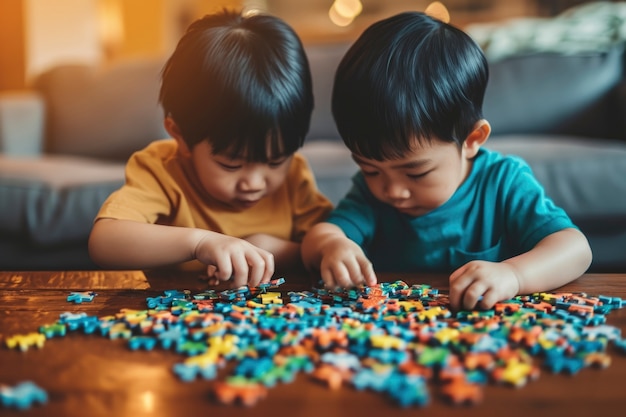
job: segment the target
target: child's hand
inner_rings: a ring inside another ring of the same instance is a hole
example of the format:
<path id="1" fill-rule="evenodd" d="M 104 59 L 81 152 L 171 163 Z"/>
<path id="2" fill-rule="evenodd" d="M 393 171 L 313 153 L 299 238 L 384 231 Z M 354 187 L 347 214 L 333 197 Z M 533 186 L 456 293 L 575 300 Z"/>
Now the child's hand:
<path id="1" fill-rule="evenodd" d="M 450 309 L 457 311 L 464 308 L 469 310 L 477 308 L 484 309 L 492 308 L 497 302 L 515 297 L 520 289 L 519 280 L 514 268 L 510 265 L 503 262 L 471 261 L 453 272 L 450 277 Z"/>
<path id="2" fill-rule="evenodd" d="M 292 241 L 283 239 L 266 234 L 255 234 L 242 238 L 256 246 L 270 252 L 274 255 L 274 259 L 275 265 L 279 265 L 280 271 L 285 271 L 302 270 L 302 264 L 300 252 L 300 244 Z"/>
<path id="3" fill-rule="evenodd" d="M 323 281 L 327 287 L 332 288 L 340 287 L 347 288 L 362 284 L 369 285 L 375 285 L 377 281 L 372 265 L 360 247 L 350 239 L 343 237 L 336 237 L 323 246 L 320 269 L 320 273 Z"/>
<path id="4" fill-rule="evenodd" d="M 274 258 L 271 253 L 259 248 L 244 240 L 213 232 L 207 234 L 197 243 L 194 253 L 196 259 L 207 265 L 207 273 L 212 282 L 218 281 L 226 281 L 232 278 L 232 286 L 237 287 L 245 285 L 253 287 L 269 282 L 274 272 Z"/>

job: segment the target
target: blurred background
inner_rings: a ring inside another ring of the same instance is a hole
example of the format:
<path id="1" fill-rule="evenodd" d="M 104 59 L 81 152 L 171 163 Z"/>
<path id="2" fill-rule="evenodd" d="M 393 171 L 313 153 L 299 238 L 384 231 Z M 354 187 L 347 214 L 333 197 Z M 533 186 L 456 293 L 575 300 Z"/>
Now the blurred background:
<path id="1" fill-rule="evenodd" d="M 0 0 L 0 90 L 19 89 L 29 85 L 31 79 L 55 64 L 73 62 L 106 64 L 120 59 L 147 55 L 167 56 L 189 23 L 198 17 L 224 7 L 266 12 L 280 16 L 294 27 L 305 43 L 331 42 L 354 39 L 372 22 L 399 12 L 409 10 L 425 11 L 430 6 L 435 12 L 449 17 L 452 24 L 460 27 L 474 23 L 499 21 L 519 17 L 553 16 L 572 6 L 589 2 L 572 0 L 446 0 L 440 2 L 421 0 Z"/>

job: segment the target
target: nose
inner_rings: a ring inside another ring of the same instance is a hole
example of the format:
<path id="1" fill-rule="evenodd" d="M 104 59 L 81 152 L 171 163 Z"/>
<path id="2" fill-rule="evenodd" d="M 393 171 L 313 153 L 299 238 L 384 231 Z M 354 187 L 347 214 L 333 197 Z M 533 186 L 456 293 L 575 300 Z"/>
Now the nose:
<path id="1" fill-rule="evenodd" d="M 399 183 L 393 181 L 389 181 L 385 186 L 385 192 L 388 198 L 392 200 L 401 200 L 406 199 L 410 197 L 410 192 L 406 187 Z"/>
<path id="2" fill-rule="evenodd" d="M 266 182 L 265 177 L 261 169 L 253 169 L 247 172 L 246 172 L 239 182 L 239 187 L 241 191 L 246 192 L 257 192 L 263 190 L 265 187 Z"/>

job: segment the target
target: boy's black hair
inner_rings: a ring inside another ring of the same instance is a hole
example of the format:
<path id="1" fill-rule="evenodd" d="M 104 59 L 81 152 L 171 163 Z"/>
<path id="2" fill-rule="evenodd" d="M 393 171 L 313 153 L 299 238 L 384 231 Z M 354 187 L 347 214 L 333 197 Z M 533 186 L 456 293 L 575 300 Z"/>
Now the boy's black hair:
<path id="1" fill-rule="evenodd" d="M 224 10 L 218 13 L 206 16 L 192 23 L 180 40 L 175 50 L 163 68 L 159 100 L 166 115 L 172 117 L 190 149 L 203 140 L 209 141 L 215 154 L 224 154 L 234 158 L 244 158 L 249 161 L 264 162 L 271 158 L 292 154 L 300 148 L 308 131 L 313 107 L 312 81 L 309 64 L 300 39 L 290 26 L 277 17 L 259 14 L 245 17 L 234 11 Z"/>
<path id="2" fill-rule="evenodd" d="M 482 119 L 482 105 L 488 78 L 487 62 L 479 46 L 466 34 L 457 28 L 419 12 L 405 12 L 375 23 L 365 30 L 344 56 L 336 72 L 332 98 L 332 111 L 339 132 L 350 151 L 368 158 L 379 160 L 398 158 L 411 149 L 413 140 L 426 141 L 436 139 L 461 145 L 478 120 Z"/>

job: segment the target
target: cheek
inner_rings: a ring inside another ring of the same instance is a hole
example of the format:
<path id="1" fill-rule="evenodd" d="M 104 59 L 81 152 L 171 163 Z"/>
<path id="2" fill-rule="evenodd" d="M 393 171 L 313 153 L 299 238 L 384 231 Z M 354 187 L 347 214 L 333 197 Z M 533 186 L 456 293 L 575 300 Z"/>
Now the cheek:
<path id="1" fill-rule="evenodd" d="M 449 200 L 456 190 L 458 185 L 456 182 L 450 180 L 450 178 L 434 178 L 430 181 L 424 182 L 420 188 L 416 191 L 416 195 L 425 203 L 434 207 L 444 204 L 445 202 Z"/>
<path id="2" fill-rule="evenodd" d="M 374 177 L 365 177 L 366 183 L 371 193 L 378 199 L 382 201 L 386 201 L 385 190 L 385 185 L 383 181 L 379 175 Z"/>
<path id="3" fill-rule="evenodd" d="M 278 188 L 284 183 L 287 178 L 289 170 L 289 165 L 284 167 L 280 167 L 280 169 L 271 170 L 267 175 L 268 182 L 270 187 L 274 189 Z"/>
<path id="4" fill-rule="evenodd" d="M 196 172 L 199 180 L 205 190 L 214 195 L 217 194 L 221 194 L 234 187 L 235 180 L 234 176 L 222 171 L 215 169 L 208 165 L 204 164 L 205 165 L 196 166 Z"/>

